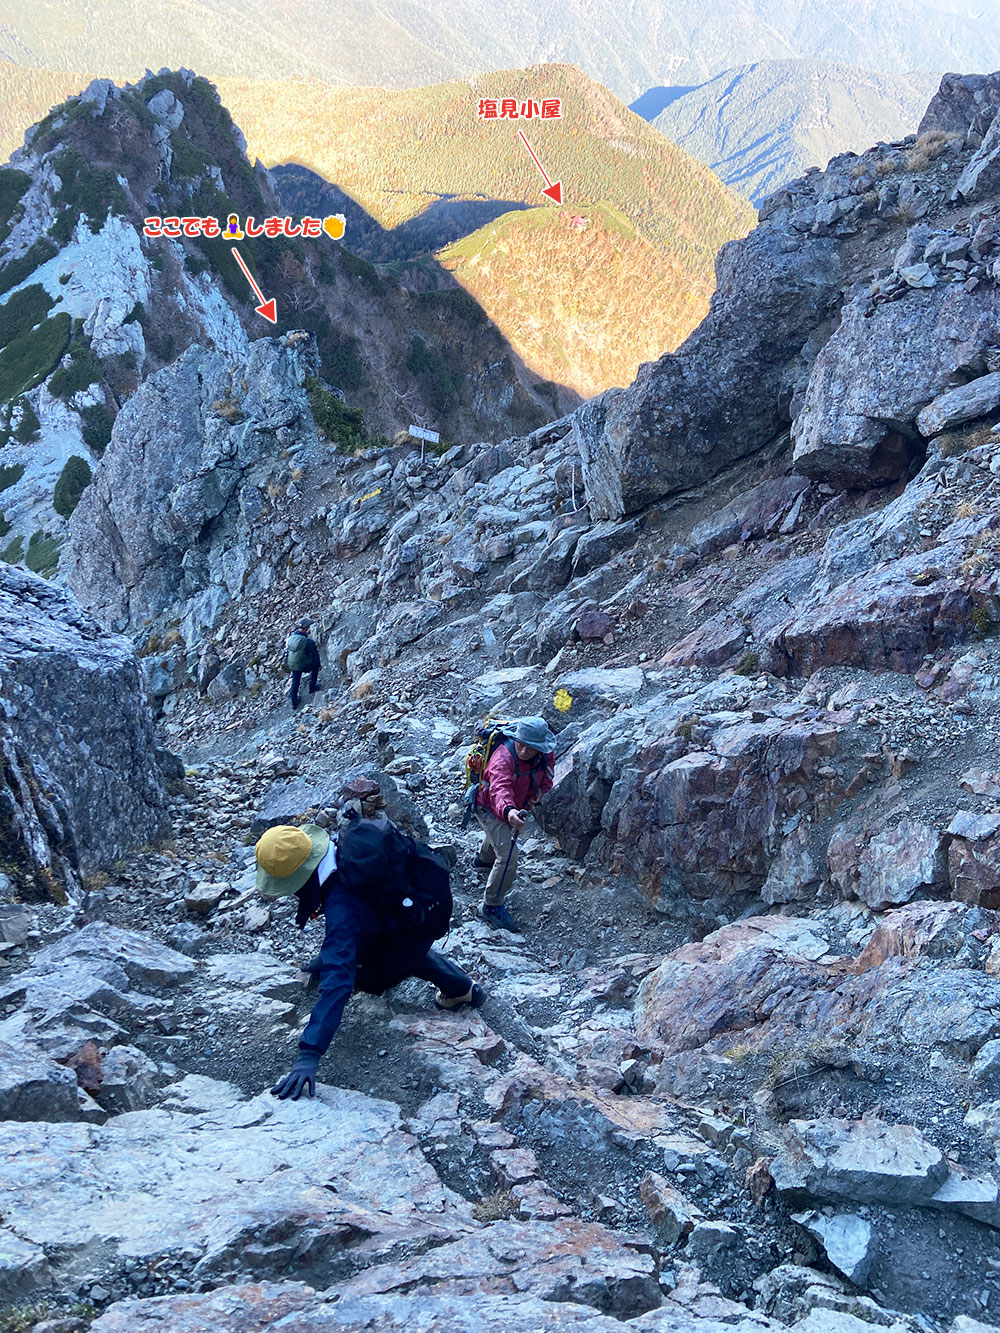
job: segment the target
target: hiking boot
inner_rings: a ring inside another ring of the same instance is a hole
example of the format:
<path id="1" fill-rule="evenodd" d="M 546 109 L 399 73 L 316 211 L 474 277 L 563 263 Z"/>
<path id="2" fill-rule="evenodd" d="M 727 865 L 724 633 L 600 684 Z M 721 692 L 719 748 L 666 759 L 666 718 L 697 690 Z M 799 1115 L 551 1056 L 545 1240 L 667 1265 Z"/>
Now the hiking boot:
<path id="1" fill-rule="evenodd" d="M 520 933 L 518 925 L 508 911 L 503 905 L 491 905 L 483 904 L 480 908 L 480 914 L 483 920 L 493 929 L 502 929 L 514 933 Z"/>
<path id="2" fill-rule="evenodd" d="M 474 983 L 465 994 L 457 997 L 446 997 L 440 990 L 436 993 L 435 1004 L 438 1009 L 451 1010 L 467 1005 L 476 1009 L 484 1004 L 487 998 L 486 993 L 482 987 Z"/>

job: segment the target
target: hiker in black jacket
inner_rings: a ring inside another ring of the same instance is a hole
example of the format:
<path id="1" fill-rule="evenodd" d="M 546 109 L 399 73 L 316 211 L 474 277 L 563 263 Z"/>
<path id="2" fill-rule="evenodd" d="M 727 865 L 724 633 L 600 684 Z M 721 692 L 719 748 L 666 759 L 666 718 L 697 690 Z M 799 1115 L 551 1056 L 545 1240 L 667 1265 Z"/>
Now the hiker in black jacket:
<path id="1" fill-rule="evenodd" d="M 270 1090 L 275 1097 L 297 1100 L 304 1091 L 314 1096 L 317 1066 L 338 1029 L 346 1003 L 356 989 L 379 995 L 411 975 L 438 986 L 435 1004 L 443 1009 L 482 1005 L 486 993 L 455 964 L 431 947 L 433 939 L 406 931 L 390 920 L 378 901 L 365 897 L 356 881 L 338 873 L 336 841 L 318 825 L 300 827 L 279 826 L 266 831 L 256 846 L 257 886 L 262 895 L 271 898 L 295 893 L 299 904 L 296 922 L 301 927 L 322 910 L 327 925 L 319 957 L 304 970 L 319 972 L 319 996 L 299 1043 L 299 1057 L 289 1073 Z"/>
<path id="2" fill-rule="evenodd" d="M 291 683 L 290 698 L 293 710 L 298 707 L 300 681 L 304 672 L 309 672 L 309 693 L 315 693 L 318 688 L 317 679 L 321 665 L 318 648 L 309 633 L 312 623 L 309 617 L 303 616 L 289 635 L 286 644 L 286 663 L 291 673 Z"/>

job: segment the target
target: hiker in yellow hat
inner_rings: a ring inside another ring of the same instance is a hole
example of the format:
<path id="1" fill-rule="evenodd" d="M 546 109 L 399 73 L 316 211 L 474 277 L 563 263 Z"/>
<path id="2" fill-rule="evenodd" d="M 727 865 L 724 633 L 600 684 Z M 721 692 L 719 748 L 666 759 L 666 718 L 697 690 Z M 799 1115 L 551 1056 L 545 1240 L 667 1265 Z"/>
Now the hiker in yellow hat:
<path id="1" fill-rule="evenodd" d="M 264 897 L 297 896 L 296 924 L 301 928 L 322 911 L 326 928 L 320 955 L 304 969 L 319 974 L 319 996 L 299 1043 L 299 1056 L 289 1073 L 270 1090 L 282 1100 L 315 1095 L 316 1070 L 339 1026 L 346 1003 L 356 989 L 380 995 L 409 976 L 437 985 L 436 1007 L 446 1010 L 483 1005 L 487 995 L 463 970 L 430 946 L 449 929 L 452 904 L 447 864 L 440 855 L 385 820 L 349 820 L 334 839 L 319 825 L 277 826 L 266 831 L 256 845 L 257 888 Z"/>

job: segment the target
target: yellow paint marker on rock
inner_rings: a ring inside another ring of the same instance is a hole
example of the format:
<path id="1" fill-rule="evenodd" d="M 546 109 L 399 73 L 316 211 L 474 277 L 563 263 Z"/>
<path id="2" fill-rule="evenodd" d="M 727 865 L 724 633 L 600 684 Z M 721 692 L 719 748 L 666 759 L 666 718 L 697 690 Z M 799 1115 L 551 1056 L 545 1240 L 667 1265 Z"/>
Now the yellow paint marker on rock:
<path id="1" fill-rule="evenodd" d="M 561 712 L 565 712 L 569 710 L 573 701 L 571 695 L 564 689 L 559 689 L 554 696 L 553 701 L 554 707 Z"/>

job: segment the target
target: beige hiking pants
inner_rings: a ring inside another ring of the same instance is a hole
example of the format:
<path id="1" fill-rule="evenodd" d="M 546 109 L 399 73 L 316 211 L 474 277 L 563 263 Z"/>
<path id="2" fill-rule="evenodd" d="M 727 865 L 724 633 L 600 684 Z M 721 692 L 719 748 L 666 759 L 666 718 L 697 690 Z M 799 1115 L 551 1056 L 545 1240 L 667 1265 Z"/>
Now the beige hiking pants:
<path id="1" fill-rule="evenodd" d="M 478 854 L 479 860 L 492 866 L 485 889 L 484 903 L 489 906 L 498 906 L 502 904 L 505 896 L 514 879 L 518 861 L 518 851 L 514 831 L 507 822 L 499 819 L 491 812 L 481 808 L 476 810 L 476 817 L 484 832 L 484 840 Z"/>

